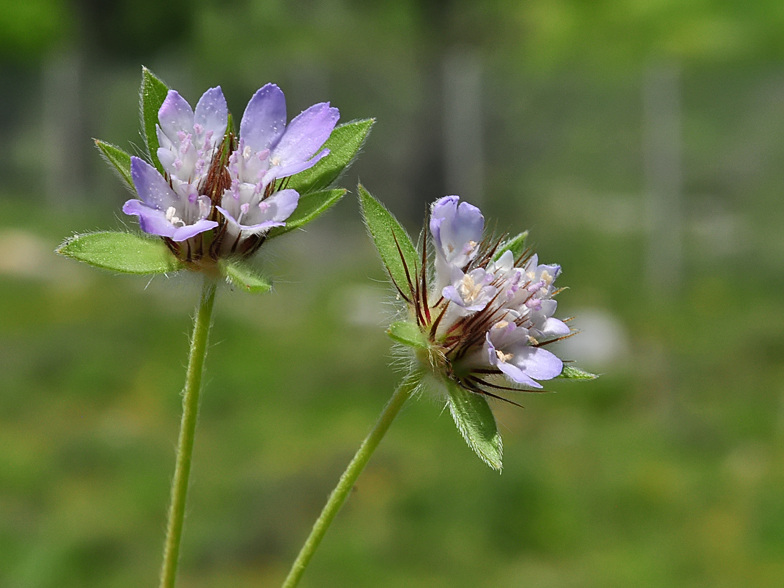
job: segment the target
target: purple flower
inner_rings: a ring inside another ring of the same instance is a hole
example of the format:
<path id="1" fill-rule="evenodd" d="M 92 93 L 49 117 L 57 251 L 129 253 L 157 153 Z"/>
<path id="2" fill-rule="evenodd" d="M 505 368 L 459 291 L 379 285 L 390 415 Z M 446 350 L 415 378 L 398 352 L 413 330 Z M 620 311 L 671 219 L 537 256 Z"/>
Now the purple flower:
<path id="1" fill-rule="evenodd" d="M 495 296 L 498 288 L 492 285 L 495 276 L 481 268 L 476 268 L 468 273 L 464 273 L 456 267 L 452 267 L 452 284 L 443 288 L 442 296 L 456 306 L 461 315 L 483 310 Z"/>
<path id="2" fill-rule="evenodd" d="M 218 222 L 207 219 L 212 209 L 211 198 L 198 192 L 218 147 L 223 138 L 227 127 L 228 111 L 221 89 L 217 87 L 204 92 L 194 111 L 176 91 L 170 90 L 159 111 L 159 124 L 156 129 L 160 146 L 157 156 L 168 176 L 168 180 L 149 164 L 137 157 L 131 157 L 131 174 L 139 199 L 128 200 L 123 207 L 124 213 L 137 216 L 143 231 L 181 242 L 218 226 Z"/>
<path id="3" fill-rule="evenodd" d="M 206 91 L 197 104 L 194 112 L 190 106 L 176 91 L 170 90 L 159 111 L 159 124 L 156 128 L 158 140 L 160 145 L 157 155 L 165 171 L 178 183 L 187 185 L 186 191 L 193 192 L 208 170 L 216 150 L 223 139 L 226 131 L 228 116 L 227 105 L 220 86 Z"/>
<path id="4" fill-rule="evenodd" d="M 401 291 L 411 306 L 411 314 L 429 343 L 429 353 L 423 359 L 440 377 L 450 379 L 470 391 L 494 396 L 497 389 L 508 389 L 509 384 L 529 389 L 542 387 L 538 380 L 550 380 L 562 372 L 563 362 L 544 346 L 570 335 L 570 327 L 553 316 L 558 306 L 553 297 L 559 292 L 553 285 L 561 270 L 560 266 L 539 264 L 536 254 L 517 258 L 510 249 L 498 255 L 501 242 L 483 238 L 484 219 L 479 209 L 451 195 L 438 200 L 432 205 L 429 226 L 435 258 L 434 275 L 429 280 L 426 257 L 420 267 L 421 275 L 410 281 L 410 292 Z M 504 377 L 508 383 L 505 387 L 492 380 Z M 428 292 L 420 284 L 429 284 Z"/>
<path id="5" fill-rule="evenodd" d="M 150 234 L 166 237 L 176 242 L 181 242 L 218 226 L 216 221 L 206 220 L 211 208 L 210 199 L 194 192 L 184 197 L 169 186 L 165 179 L 149 164 L 137 157 L 132 157 L 131 168 L 132 178 L 138 194 L 142 200 L 133 199 L 126 202 L 123 207 L 123 213 L 137 216 L 142 230 Z"/>
<path id="6" fill-rule="evenodd" d="M 459 203 L 459 196 L 447 196 L 436 201 L 431 207 L 430 228 L 436 255 L 435 265 L 436 279 L 436 288 L 440 289 L 451 282 L 453 266 L 462 270 L 476 255 L 482 236 L 484 225 L 484 218 L 479 209 L 466 202 Z"/>
<path id="7" fill-rule="evenodd" d="M 276 190 L 276 181 L 308 169 L 329 153 L 328 148 L 318 151 L 329 137 L 339 118 L 339 111 L 326 103 L 319 103 L 302 112 L 286 126 L 286 108 L 284 93 L 275 84 L 267 84 L 255 93 L 246 108 L 241 121 L 239 147 L 230 157 L 228 167 L 231 185 L 223 194 L 221 205 L 217 207 L 226 220 L 231 234 L 257 234 L 276 226 L 282 226 L 296 208 L 300 194 L 291 189 Z"/>
<path id="8" fill-rule="evenodd" d="M 532 346 L 528 329 L 518 325 L 514 316 L 510 312 L 509 320 L 501 320 L 494 324 L 486 334 L 484 349 L 489 365 L 497 368 L 510 380 L 515 383 L 535 388 L 543 387 L 535 379 L 548 380 L 560 375 L 563 367 L 562 361 L 552 353 L 539 347 Z"/>

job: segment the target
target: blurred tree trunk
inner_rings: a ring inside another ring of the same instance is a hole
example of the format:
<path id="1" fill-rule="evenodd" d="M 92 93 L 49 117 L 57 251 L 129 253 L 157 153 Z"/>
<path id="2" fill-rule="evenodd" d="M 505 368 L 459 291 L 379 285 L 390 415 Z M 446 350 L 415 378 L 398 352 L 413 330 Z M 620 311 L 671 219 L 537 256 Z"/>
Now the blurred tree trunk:
<path id="1" fill-rule="evenodd" d="M 483 73 L 481 54 L 477 49 L 453 46 L 444 54 L 443 69 L 443 129 L 445 172 L 445 192 L 452 194 L 456 194 L 478 206 L 482 206 L 484 178 L 484 149 L 483 138 L 484 130 L 482 85 Z"/>
<path id="2" fill-rule="evenodd" d="M 85 141 L 82 109 L 83 97 L 81 90 L 83 73 L 83 59 L 79 50 L 73 49 L 51 54 L 44 63 L 42 69 L 42 96 L 43 102 L 42 139 L 45 164 L 45 186 L 47 202 L 55 206 L 67 206 L 84 194 L 84 147 Z"/>
<path id="3" fill-rule="evenodd" d="M 682 200 L 683 183 L 682 176 L 681 99 L 680 70 L 674 66 L 653 65 L 648 68 L 642 88 L 644 112 L 644 154 L 647 189 L 648 248 L 647 255 L 647 275 L 652 295 L 666 297 L 676 293 L 681 283 L 682 263 Z"/>

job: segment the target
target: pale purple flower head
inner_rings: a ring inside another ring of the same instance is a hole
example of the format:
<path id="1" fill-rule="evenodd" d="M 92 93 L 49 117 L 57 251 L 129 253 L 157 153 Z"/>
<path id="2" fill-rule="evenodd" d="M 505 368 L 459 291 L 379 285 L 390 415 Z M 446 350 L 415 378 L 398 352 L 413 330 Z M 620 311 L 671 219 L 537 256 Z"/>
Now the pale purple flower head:
<path id="1" fill-rule="evenodd" d="M 169 246 L 178 255 L 183 254 L 186 261 L 208 254 L 215 258 L 226 255 L 250 255 L 264 240 L 264 233 L 273 227 L 283 226 L 299 204 L 299 193 L 282 185 L 286 178 L 312 167 L 330 152 L 322 147 L 335 127 L 340 112 L 326 103 L 316 104 L 295 117 L 287 126 L 285 97 L 275 84 L 268 84 L 256 92 L 248 104 L 241 121 L 239 141 L 228 128 L 228 108 L 221 89 L 217 87 L 206 91 L 194 109 L 176 91 L 170 90 L 159 110 L 156 131 L 159 147 L 156 152 L 163 174 L 141 159 L 132 157 L 131 176 L 139 198 L 127 201 L 122 209 L 128 214 L 137 216 L 143 231 L 169 239 Z M 207 250 L 200 238 L 181 247 L 180 243 L 217 228 Z"/>
<path id="2" fill-rule="evenodd" d="M 426 261 L 421 264 L 422 276 L 411 280 L 411 292 L 402 292 L 412 307 L 412 315 L 430 344 L 427 362 L 445 377 L 474 392 L 493 395 L 500 385 L 492 383 L 493 376 L 502 376 L 512 385 L 530 389 L 542 387 L 538 380 L 549 380 L 562 373 L 563 362 L 543 346 L 570 334 L 570 329 L 564 322 L 553 317 L 557 307 L 554 282 L 560 273 L 560 266 L 539 264 L 537 255 L 515 257 L 511 250 L 499 252 L 502 242 L 483 238 L 484 219 L 479 209 L 452 195 L 438 200 L 432 205 L 429 225 L 435 257 L 435 275 L 428 281 Z M 430 282 L 429 292 L 419 286 Z"/>
<path id="3" fill-rule="evenodd" d="M 168 176 L 168 180 L 149 164 L 137 157 L 131 157 L 131 174 L 139 199 L 128 200 L 123 207 L 124 213 L 137 216 L 143 231 L 181 242 L 218 226 L 218 222 L 207 219 L 211 212 L 212 206 L 210 198 L 199 191 L 203 180 L 209 169 L 218 146 L 223 139 L 227 127 L 228 112 L 225 99 L 220 88 L 216 87 L 205 92 L 194 110 L 176 91 L 170 90 L 159 111 L 159 124 L 156 129 L 160 146 L 157 156 Z"/>
<path id="4" fill-rule="evenodd" d="M 277 189 L 276 181 L 309 169 L 329 153 L 329 149 L 320 149 L 329 137 L 339 118 L 339 110 L 326 103 L 319 103 L 302 112 L 286 126 L 286 107 L 284 93 L 275 84 L 267 84 L 255 93 L 246 108 L 240 126 L 239 148 L 229 158 L 230 188 L 225 191 L 218 209 L 227 221 L 231 234 L 257 234 L 276 226 L 282 226 L 298 205 L 299 194 L 293 189 Z"/>

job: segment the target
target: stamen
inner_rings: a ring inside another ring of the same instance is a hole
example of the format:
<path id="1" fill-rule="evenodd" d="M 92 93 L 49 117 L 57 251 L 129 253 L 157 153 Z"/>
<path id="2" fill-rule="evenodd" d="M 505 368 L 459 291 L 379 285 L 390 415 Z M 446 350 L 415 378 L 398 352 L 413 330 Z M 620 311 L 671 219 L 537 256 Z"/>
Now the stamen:
<path id="1" fill-rule="evenodd" d="M 500 350 L 496 350 L 495 352 L 498 359 L 500 361 L 503 363 L 506 363 L 514 357 L 514 355 L 510 353 L 506 354 L 504 353 Z"/>
<path id="2" fill-rule="evenodd" d="M 184 221 L 176 215 L 177 211 L 174 206 L 170 206 L 165 213 L 165 217 L 167 221 L 176 226 L 176 225 L 185 226 Z"/>
<path id="3" fill-rule="evenodd" d="M 237 219 L 237 223 L 240 223 L 242 218 L 248 211 L 250 206 L 249 203 L 243 203 L 240 207 L 240 211 L 241 211 Z"/>
<path id="4" fill-rule="evenodd" d="M 462 298 L 467 303 L 471 303 L 477 300 L 481 293 L 483 288 L 483 283 L 476 283 L 470 274 L 466 274 L 463 278 L 458 288 Z"/>

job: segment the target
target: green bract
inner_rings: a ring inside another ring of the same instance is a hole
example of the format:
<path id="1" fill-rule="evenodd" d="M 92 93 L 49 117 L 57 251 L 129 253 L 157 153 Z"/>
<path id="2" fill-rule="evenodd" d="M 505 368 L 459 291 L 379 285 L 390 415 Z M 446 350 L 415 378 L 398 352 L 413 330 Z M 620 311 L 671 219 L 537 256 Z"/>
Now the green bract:
<path id="1" fill-rule="evenodd" d="M 525 231 L 510 239 L 501 244 L 493 257 L 497 260 L 507 251 L 511 251 L 515 258 L 519 257 L 525 250 L 525 245 L 528 235 L 528 231 Z"/>
<path id="2" fill-rule="evenodd" d="M 254 269 L 247 263 L 239 259 L 235 260 L 220 260 L 219 265 L 222 274 L 230 284 L 252 293 L 261 293 L 269 291 L 273 287 L 270 281 L 256 273 Z"/>
<path id="3" fill-rule="evenodd" d="M 412 322 L 404 321 L 398 321 L 392 323 L 386 333 L 394 340 L 402 344 L 419 349 L 428 349 L 429 345 L 427 339 L 420 330 L 417 325 Z"/>
<path id="4" fill-rule="evenodd" d="M 273 238 L 303 226 L 318 217 L 325 212 L 340 200 L 347 191 L 341 188 L 312 192 L 300 197 L 300 199 L 296 209 L 286 221 L 285 226 L 272 228 L 268 233 L 267 238 Z"/>
<path id="5" fill-rule="evenodd" d="M 497 429 L 495 418 L 487 401 L 484 397 L 460 387 L 453 380 L 445 380 L 448 395 L 450 412 L 463 438 L 482 460 L 492 468 L 499 471 L 502 469 L 502 456 L 503 450 L 501 437 Z"/>
<path id="6" fill-rule="evenodd" d="M 175 272 L 182 269 L 182 265 L 170 251 L 162 240 L 150 238 L 128 232 L 97 232 L 79 235 L 69 238 L 56 249 L 57 253 L 97 267 L 121 273 L 136 274 L 155 274 Z"/>
<path id="7" fill-rule="evenodd" d="M 140 109 L 142 120 L 142 132 L 150 159 L 159 172 L 164 173 L 163 168 L 157 156 L 159 145 L 156 129 L 159 110 L 167 96 L 169 88 L 148 69 L 143 66 L 142 71 L 142 82 L 140 92 Z"/>
<path id="8" fill-rule="evenodd" d="M 127 153 L 118 147 L 96 139 L 95 143 L 105 161 L 114 167 L 121 178 L 133 191 L 134 187 L 131 175 L 131 156 Z"/>
<path id="9" fill-rule="evenodd" d="M 599 376 L 595 374 L 585 371 L 576 367 L 572 366 L 565 365 L 562 372 L 557 378 L 580 380 L 592 380 L 598 378 Z"/>
<path id="10" fill-rule="evenodd" d="M 414 272 L 418 262 L 418 255 L 415 247 L 407 233 L 390 212 L 360 184 L 358 190 L 362 212 L 367 228 L 385 267 L 394 283 L 400 288 L 415 279 Z"/>

